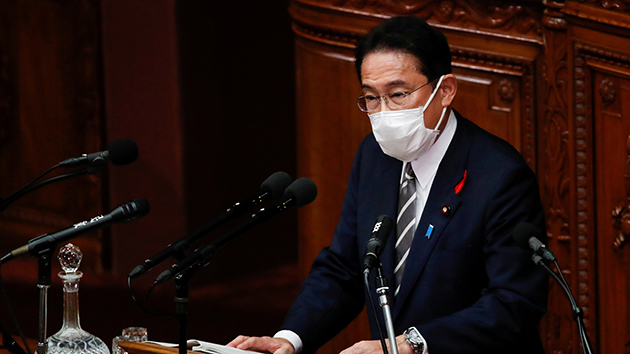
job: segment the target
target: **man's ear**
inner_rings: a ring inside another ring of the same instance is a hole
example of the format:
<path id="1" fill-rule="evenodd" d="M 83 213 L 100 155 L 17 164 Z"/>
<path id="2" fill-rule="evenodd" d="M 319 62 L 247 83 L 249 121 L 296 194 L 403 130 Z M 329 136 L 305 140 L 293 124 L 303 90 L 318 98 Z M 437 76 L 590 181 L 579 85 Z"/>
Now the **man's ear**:
<path id="1" fill-rule="evenodd" d="M 440 90 L 442 91 L 442 103 L 441 101 L 443 107 L 447 107 L 451 105 L 454 98 L 457 92 L 457 81 L 456 77 L 452 74 L 448 74 L 444 76 L 444 77 L 440 86 Z"/>

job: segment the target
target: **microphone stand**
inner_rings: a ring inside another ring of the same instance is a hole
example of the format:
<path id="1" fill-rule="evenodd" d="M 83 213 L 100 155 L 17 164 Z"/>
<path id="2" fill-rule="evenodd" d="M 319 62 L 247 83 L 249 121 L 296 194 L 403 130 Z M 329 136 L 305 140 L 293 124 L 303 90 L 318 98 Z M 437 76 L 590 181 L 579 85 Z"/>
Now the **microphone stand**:
<path id="1" fill-rule="evenodd" d="M 189 281 L 196 268 L 195 269 L 182 272 L 175 277 L 176 290 L 176 294 L 174 299 L 176 308 L 176 317 L 178 322 L 179 334 L 178 346 L 179 350 L 178 354 L 187 354 L 187 335 L 188 315 L 189 293 Z"/>
<path id="2" fill-rule="evenodd" d="M 52 256 L 55 248 L 49 248 L 39 252 L 38 281 L 37 287 L 39 288 L 40 299 L 39 306 L 39 316 L 38 341 L 36 353 L 41 354 L 45 354 L 47 350 L 47 326 L 48 290 L 51 284 Z"/>
<path id="3" fill-rule="evenodd" d="M 178 324 L 178 354 L 187 354 L 187 336 L 188 316 L 189 294 L 189 282 L 192 276 L 200 266 L 196 265 L 180 273 L 175 276 L 175 287 L 176 293 L 174 299 L 176 310 L 176 317 Z M 180 261 L 186 257 L 184 250 L 176 250 L 175 258 Z"/>
<path id="4" fill-rule="evenodd" d="M 531 257 L 535 264 L 542 266 L 559 284 L 564 291 L 568 298 L 572 308 L 573 318 L 577 325 L 584 354 L 593 354 L 593 351 L 591 343 L 584 325 L 583 318 L 584 313 L 581 307 L 578 306 L 567 282 L 563 275 L 558 263 L 555 259 L 553 262 L 558 272 L 559 276 L 543 262 L 543 258 L 536 254 Z"/>
<path id="5" fill-rule="evenodd" d="M 192 276 L 201 265 L 197 264 L 179 273 L 175 277 L 175 288 L 176 292 L 174 300 L 176 309 L 176 317 L 178 324 L 178 354 L 187 354 L 187 336 L 188 316 L 189 294 L 189 282 Z M 182 249 L 176 253 L 176 258 L 179 262 L 186 256 Z"/>
<path id="6" fill-rule="evenodd" d="M 387 281 L 382 272 L 382 264 L 378 263 L 380 264 L 376 267 L 377 275 L 375 280 L 377 289 L 376 290 L 377 294 L 379 294 L 379 302 L 382 309 L 385 322 L 386 330 L 388 334 L 392 354 L 398 354 L 398 349 L 393 326 L 393 321 L 391 316 L 389 294 L 389 287 Z"/>

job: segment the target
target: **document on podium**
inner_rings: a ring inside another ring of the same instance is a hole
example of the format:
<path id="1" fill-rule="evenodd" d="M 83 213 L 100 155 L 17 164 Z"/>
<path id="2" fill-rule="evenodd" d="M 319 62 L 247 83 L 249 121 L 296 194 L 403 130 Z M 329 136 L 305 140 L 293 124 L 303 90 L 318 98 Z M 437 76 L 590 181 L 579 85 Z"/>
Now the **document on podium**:
<path id="1" fill-rule="evenodd" d="M 187 341 L 187 346 L 188 350 L 207 353 L 212 354 L 250 354 L 254 352 L 248 351 L 213 343 L 203 341 L 199 340 L 191 339 Z M 178 347 L 178 344 L 174 343 L 168 343 L 152 341 L 148 341 L 145 343 L 151 343 L 167 347 Z"/>

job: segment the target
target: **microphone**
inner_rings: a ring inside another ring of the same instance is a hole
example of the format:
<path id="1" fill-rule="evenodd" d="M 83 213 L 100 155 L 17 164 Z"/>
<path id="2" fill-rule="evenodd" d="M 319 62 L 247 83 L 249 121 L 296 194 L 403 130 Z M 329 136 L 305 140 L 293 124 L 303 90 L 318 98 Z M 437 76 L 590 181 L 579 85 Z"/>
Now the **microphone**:
<path id="1" fill-rule="evenodd" d="M 554 262 L 556 261 L 556 257 L 553 252 L 546 247 L 538 238 L 541 234 L 538 228 L 531 224 L 526 222 L 520 222 L 515 228 L 513 232 L 513 238 L 518 245 L 523 248 L 533 250 L 535 254 L 548 261 Z M 535 263 L 540 260 L 534 259 Z"/>
<path id="2" fill-rule="evenodd" d="M 584 313 L 582 308 L 577 304 L 569 286 L 565 279 L 555 256 L 536 236 L 540 235 L 540 231 L 534 225 L 524 222 L 516 226 L 513 232 L 513 237 L 517 244 L 523 248 L 533 250 L 532 260 L 536 265 L 544 268 L 548 273 L 560 286 L 564 291 L 569 301 L 572 308 L 573 318 L 577 325 L 581 343 L 584 353 L 589 354 L 593 354 L 592 346 L 583 322 Z M 557 270 L 557 274 L 546 264 L 543 260 L 549 261 L 554 263 Z"/>
<path id="3" fill-rule="evenodd" d="M 84 154 L 80 157 L 70 158 L 59 163 L 59 166 L 64 167 L 73 167 L 86 164 L 92 165 L 99 169 L 105 166 L 105 164 L 109 159 L 115 165 L 124 165 L 132 162 L 136 160 L 138 156 L 138 148 L 135 142 L 129 139 L 121 139 L 113 142 L 109 145 L 108 150 L 89 154 Z"/>
<path id="4" fill-rule="evenodd" d="M 15 258 L 27 253 L 35 256 L 50 250 L 51 247 L 55 247 L 58 243 L 66 241 L 86 233 L 97 230 L 115 223 L 124 223 L 141 217 L 147 214 L 150 210 L 148 202 L 144 199 L 140 198 L 117 207 L 108 214 L 93 217 L 89 220 L 83 221 L 73 225 L 74 226 L 49 234 L 45 234 L 32 239 L 25 245 L 15 249 L 1 258 L 0 264 L 3 264 Z"/>
<path id="5" fill-rule="evenodd" d="M 261 185 L 260 190 L 248 198 L 236 203 L 226 210 L 226 212 L 218 218 L 203 226 L 187 236 L 175 242 L 170 244 L 162 251 L 150 258 L 146 260 L 131 271 L 129 277 L 134 278 L 144 274 L 173 255 L 181 254 L 188 249 L 190 245 L 214 229 L 222 225 L 233 218 L 241 215 L 248 210 L 269 199 L 276 199 L 284 194 L 286 188 L 292 183 L 292 179 L 286 172 L 278 171 L 267 178 Z"/>
<path id="6" fill-rule="evenodd" d="M 39 188 L 56 181 L 64 180 L 71 177 L 83 174 L 93 174 L 104 168 L 107 161 L 111 159 L 113 164 L 118 165 L 126 164 L 135 161 L 138 156 L 138 147 L 132 140 L 126 139 L 122 139 L 111 143 L 108 150 L 90 154 L 85 154 L 80 157 L 67 159 L 54 166 L 26 185 L 4 199 L 0 198 L 0 211 L 4 210 L 11 204 L 23 196 Z M 80 170 L 57 176 L 36 184 L 33 184 L 49 172 L 58 167 L 73 167 L 83 164 L 90 164 L 87 168 Z"/>
<path id="7" fill-rule="evenodd" d="M 371 269 L 378 265 L 380 253 L 381 254 L 393 227 L 393 221 L 388 215 L 380 215 L 377 219 L 372 231 L 372 235 L 368 241 L 365 255 L 363 269 Z"/>
<path id="8" fill-rule="evenodd" d="M 154 285 L 168 280 L 180 273 L 190 268 L 197 266 L 204 266 L 208 264 L 210 259 L 220 247 L 227 243 L 250 228 L 263 222 L 291 206 L 299 207 L 311 203 L 316 197 L 317 193 L 317 189 L 314 183 L 309 178 L 299 178 L 286 188 L 282 201 L 270 209 L 262 208 L 251 216 L 248 220 L 216 239 L 208 245 L 199 248 L 189 255 L 160 274 L 155 280 Z"/>

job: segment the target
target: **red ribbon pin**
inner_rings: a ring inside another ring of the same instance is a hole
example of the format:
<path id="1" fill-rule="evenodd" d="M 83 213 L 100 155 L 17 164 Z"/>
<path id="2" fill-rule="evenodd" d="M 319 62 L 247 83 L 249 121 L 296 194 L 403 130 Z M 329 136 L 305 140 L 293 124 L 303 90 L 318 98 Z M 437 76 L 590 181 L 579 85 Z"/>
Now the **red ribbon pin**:
<path id="1" fill-rule="evenodd" d="M 455 186 L 454 190 L 456 194 L 459 194 L 464 185 L 464 183 L 466 179 L 467 174 L 467 170 L 465 170 L 464 173 L 464 175 L 461 181 Z"/>

